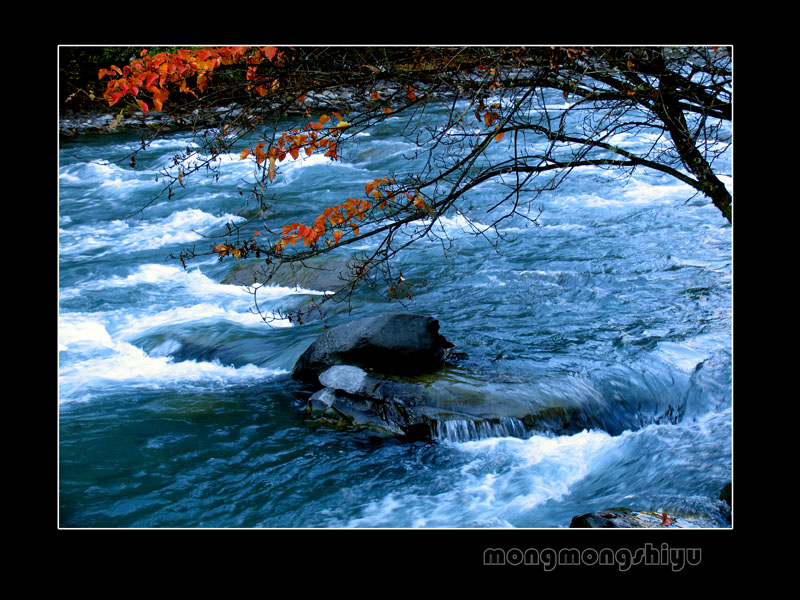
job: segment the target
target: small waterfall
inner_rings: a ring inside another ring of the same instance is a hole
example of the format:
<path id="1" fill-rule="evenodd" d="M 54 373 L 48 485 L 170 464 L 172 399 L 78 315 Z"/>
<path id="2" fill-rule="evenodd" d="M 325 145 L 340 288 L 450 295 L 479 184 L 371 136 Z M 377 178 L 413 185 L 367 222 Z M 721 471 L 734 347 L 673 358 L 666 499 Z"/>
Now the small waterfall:
<path id="1" fill-rule="evenodd" d="M 515 437 L 524 438 L 527 434 L 526 426 L 519 419 L 511 417 L 503 417 L 496 421 L 482 420 L 477 421 L 461 419 L 436 421 L 433 428 L 433 439 L 457 442 L 485 439 L 495 437 Z"/>

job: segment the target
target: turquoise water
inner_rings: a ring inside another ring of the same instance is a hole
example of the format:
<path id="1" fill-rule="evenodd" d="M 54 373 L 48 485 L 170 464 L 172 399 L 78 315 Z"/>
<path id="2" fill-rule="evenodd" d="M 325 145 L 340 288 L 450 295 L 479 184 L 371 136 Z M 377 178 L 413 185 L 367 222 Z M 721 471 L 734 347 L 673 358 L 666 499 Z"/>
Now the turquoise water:
<path id="1" fill-rule="evenodd" d="M 423 240 L 402 257 L 399 266 L 410 283 L 422 284 L 407 309 L 438 318 L 442 333 L 468 357 L 455 373 L 480 391 L 514 394 L 531 400 L 562 399 L 590 408 L 587 427 L 569 431 L 529 431 L 522 437 L 442 438 L 427 442 L 408 442 L 312 427 L 302 416 L 306 393 L 287 375 L 298 356 L 321 331 L 321 322 L 298 325 L 279 318 L 268 327 L 253 310 L 253 298 L 245 289 L 219 283 L 233 263 L 206 257 L 189 262 L 186 269 L 169 255 L 190 247 L 207 248 L 210 237 L 253 212 L 254 203 L 242 184 L 250 169 L 236 154 L 224 156 L 219 178 L 194 177 L 171 198 L 158 198 L 143 213 L 136 212 L 161 190 L 160 170 L 170 166 L 173 153 L 196 147 L 189 134 L 176 133 L 140 152 L 134 168 L 125 156 L 139 144 L 135 134 L 78 138 L 61 143 L 59 205 L 59 520 L 61 527 L 482 528 L 567 528 L 572 516 L 613 506 L 696 515 L 705 526 L 724 527 L 717 498 L 732 472 L 732 291 L 731 227 L 711 204 L 674 180 L 637 170 L 628 181 L 609 181 L 596 172 L 576 174 L 561 189 L 536 201 L 544 208 L 537 228 L 520 219 L 503 221 L 502 235 L 509 237 L 493 249 L 499 234 L 473 235 L 469 222 L 489 224 L 493 215 L 480 208 L 504 192 L 498 185 L 477 188 L 458 213 L 448 214 L 439 225 L 453 242 L 444 257 L 441 242 Z M 279 199 L 270 218 L 275 226 L 318 214 L 319 209 L 360 193 L 366 180 L 415 168 L 397 119 L 354 141 L 337 164 L 317 157 L 284 164 L 271 190 Z M 324 291 L 272 287 L 259 291 L 259 307 L 271 314 Z M 334 311 L 328 324 L 399 307 L 367 288 L 354 295 L 351 315 Z"/>

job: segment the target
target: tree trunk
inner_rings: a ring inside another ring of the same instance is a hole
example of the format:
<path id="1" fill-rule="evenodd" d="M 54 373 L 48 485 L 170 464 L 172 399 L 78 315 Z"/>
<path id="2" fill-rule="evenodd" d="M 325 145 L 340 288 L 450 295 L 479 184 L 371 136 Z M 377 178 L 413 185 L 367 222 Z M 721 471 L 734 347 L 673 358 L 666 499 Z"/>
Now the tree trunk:
<path id="1" fill-rule="evenodd" d="M 670 85 L 662 79 L 659 91 L 659 98 L 652 107 L 667 127 L 674 144 L 684 165 L 696 178 L 698 184 L 696 188 L 710 198 L 715 206 L 720 210 L 730 224 L 732 220 L 732 197 L 722 181 L 717 178 L 708 162 L 696 146 L 691 132 L 686 122 L 683 111 L 677 97 L 671 93 Z"/>

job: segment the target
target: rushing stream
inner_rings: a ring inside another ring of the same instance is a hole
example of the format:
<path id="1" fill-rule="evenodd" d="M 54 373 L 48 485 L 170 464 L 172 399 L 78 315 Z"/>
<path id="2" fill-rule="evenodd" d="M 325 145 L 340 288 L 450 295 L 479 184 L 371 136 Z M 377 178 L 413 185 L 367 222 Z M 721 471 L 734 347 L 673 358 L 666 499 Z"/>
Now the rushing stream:
<path id="1" fill-rule="evenodd" d="M 178 151 L 196 146 L 189 134 L 175 133 L 138 154 L 135 167 L 123 159 L 139 142 L 135 134 L 78 137 L 61 143 L 59 215 L 59 516 L 61 527 L 210 527 L 339 528 L 484 527 L 567 528 L 573 516 L 616 506 L 693 516 L 701 526 L 725 527 L 718 498 L 732 471 L 732 229 L 710 202 L 670 178 L 638 170 L 629 181 L 610 183 L 590 172 L 576 173 L 556 192 L 543 198 L 539 227 L 508 219 L 500 232 L 509 237 L 493 249 L 498 234 L 474 235 L 464 214 L 448 214 L 439 224 L 455 243 L 445 256 L 441 243 L 421 241 L 402 257 L 402 271 L 411 283 L 422 283 L 407 310 L 437 317 L 443 334 L 468 356 L 459 375 L 482 391 L 564 399 L 599 408 L 598 427 L 564 434 L 521 429 L 518 423 L 482 429 L 466 422 L 440 428 L 434 441 L 404 441 L 310 426 L 303 417 L 304 398 L 288 374 L 298 356 L 321 331 L 321 321 L 298 325 L 279 319 L 267 326 L 253 310 L 253 297 L 244 288 L 220 283 L 234 262 L 206 257 L 183 265 L 168 256 L 190 247 L 205 248 L 227 223 L 242 223 L 254 207 L 240 184 L 252 167 L 235 153 L 225 158 L 220 179 L 195 176 L 185 186 L 132 217 L 163 184 L 156 177 Z M 276 225 L 303 219 L 362 190 L 365 182 L 413 166 L 403 153 L 412 149 L 390 122 L 362 137 L 335 164 L 316 156 L 283 165 L 271 191 L 281 198 L 274 216 Z M 353 296 L 352 313 L 334 312 L 329 324 L 399 307 L 365 288 Z M 259 290 L 260 309 L 275 312 L 321 291 L 274 287 Z M 476 206 L 500 192 L 487 185 L 471 197 Z M 478 224 L 491 217 L 479 208 L 470 215 Z"/>

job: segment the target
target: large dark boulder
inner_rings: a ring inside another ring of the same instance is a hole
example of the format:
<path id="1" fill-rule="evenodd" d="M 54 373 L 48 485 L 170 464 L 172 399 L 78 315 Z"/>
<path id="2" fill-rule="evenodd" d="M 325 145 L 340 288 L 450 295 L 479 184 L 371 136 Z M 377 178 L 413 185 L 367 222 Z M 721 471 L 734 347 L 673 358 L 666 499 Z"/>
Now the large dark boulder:
<path id="1" fill-rule="evenodd" d="M 434 371 L 443 365 L 446 350 L 454 346 L 439 333 L 439 322 L 432 317 L 406 313 L 386 313 L 337 326 L 330 329 L 313 342 L 297 361 L 292 373 L 294 379 L 317 384 L 319 374 L 336 365 L 350 365 L 381 374 L 410 375 Z"/>

